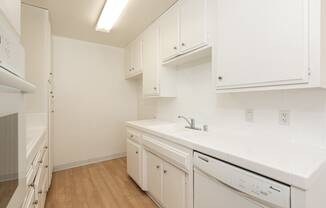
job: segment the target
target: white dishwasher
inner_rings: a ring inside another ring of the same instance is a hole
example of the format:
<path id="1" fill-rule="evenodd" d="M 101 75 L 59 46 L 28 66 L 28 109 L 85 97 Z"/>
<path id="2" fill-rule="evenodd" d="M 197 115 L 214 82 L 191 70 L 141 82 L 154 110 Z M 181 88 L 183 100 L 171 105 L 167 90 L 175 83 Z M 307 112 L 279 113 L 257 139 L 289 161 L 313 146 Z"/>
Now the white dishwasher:
<path id="1" fill-rule="evenodd" d="M 283 184 L 235 166 L 209 156 L 196 152 L 194 154 L 194 208 L 291 208 L 290 190 L 290 186 Z"/>

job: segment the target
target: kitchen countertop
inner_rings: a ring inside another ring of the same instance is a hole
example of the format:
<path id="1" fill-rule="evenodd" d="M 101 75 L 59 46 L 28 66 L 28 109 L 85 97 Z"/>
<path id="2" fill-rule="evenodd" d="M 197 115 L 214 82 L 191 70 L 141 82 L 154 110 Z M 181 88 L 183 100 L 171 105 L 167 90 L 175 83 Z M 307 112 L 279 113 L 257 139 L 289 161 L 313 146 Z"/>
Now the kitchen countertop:
<path id="1" fill-rule="evenodd" d="M 228 131 L 226 129 L 219 131 L 215 129 L 213 133 L 208 132 L 204 132 L 186 129 L 174 123 L 157 120 L 140 120 L 126 122 L 127 126 L 164 138 L 172 142 L 217 158 L 257 173 L 290 185 L 295 186 L 304 190 L 308 190 L 318 179 L 322 174 L 326 172 L 326 150 L 321 148 L 306 145 L 293 142 L 293 141 L 276 138 L 266 134 L 254 135 L 234 131 L 233 129 Z"/>

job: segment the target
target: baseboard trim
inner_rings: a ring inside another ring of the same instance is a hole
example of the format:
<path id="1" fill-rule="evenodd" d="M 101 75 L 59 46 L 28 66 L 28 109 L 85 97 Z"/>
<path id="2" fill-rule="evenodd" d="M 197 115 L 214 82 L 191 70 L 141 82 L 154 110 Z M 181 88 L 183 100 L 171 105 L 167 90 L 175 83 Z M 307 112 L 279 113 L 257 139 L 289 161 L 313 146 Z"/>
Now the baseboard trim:
<path id="1" fill-rule="evenodd" d="M 96 158 L 80 161 L 78 161 L 61 165 L 54 166 L 53 171 L 54 172 L 56 172 L 73 168 L 87 165 L 101 162 L 111 160 L 120 158 L 125 157 L 126 157 L 126 153 L 124 151 L 123 153 L 119 153 L 103 157 Z"/>

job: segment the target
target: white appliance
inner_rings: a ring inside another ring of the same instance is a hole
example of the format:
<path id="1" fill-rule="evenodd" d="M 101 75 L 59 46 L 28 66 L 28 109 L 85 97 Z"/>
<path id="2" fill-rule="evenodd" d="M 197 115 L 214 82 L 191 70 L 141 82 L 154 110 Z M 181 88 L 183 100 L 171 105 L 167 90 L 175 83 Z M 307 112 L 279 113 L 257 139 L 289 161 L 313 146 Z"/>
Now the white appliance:
<path id="1" fill-rule="evenodd" d="M 196 152 L 195 151 L 194 158 L 194 208 L 273 208 L 291 208 L 291 203 L 290 186 L 284 184 L 246 170 L 206 155 Z"/>

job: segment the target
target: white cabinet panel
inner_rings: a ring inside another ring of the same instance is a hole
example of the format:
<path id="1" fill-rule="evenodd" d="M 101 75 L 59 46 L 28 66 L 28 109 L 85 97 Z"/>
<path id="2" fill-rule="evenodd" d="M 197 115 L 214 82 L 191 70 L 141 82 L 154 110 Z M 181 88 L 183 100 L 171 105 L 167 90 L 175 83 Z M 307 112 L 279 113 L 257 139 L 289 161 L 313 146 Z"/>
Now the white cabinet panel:
<path id="1" fill-rule="evenodd" d="M 163 170 L 162 172 L 163 166 L 163 164 L 161 159 L 149 152 L 145 152 L 147 153 L 147 178 L 148 190 L 151 195 L 157 200 L 160 202 L 162 202 L 162 178 Z"/>
<path id="2" fill-rule="evenodd" d="M 140 185 L 141 183 L 140 177 L 141 175 L 140 171 L 141 169 L 141 149 L 140 145 L 128 139 L 127 142 L 127 170 L 128 174 L 136 183 Z"/>
<path id="3" fill-rule="evenodd" d="M 161 57 L 163 61 L 165 61 L 178 55 L 179 53 L 179 8 L 177 7 L 172 7 L 171 9 L 164 14 L 160 20 L 160 39 Z"/>
<path id="4" fill-rule="evenodd" d="M 216 23 L 217 29 L 215 59 L 216 68 L 217 88 L 237 88 L 257 86 L 267 86 L 283 84 L 289 84 L 304 83 L 308 81 L 308 8 L 308 0 L 251 0 L 247 1 L 239 0 L 217 0 L 217 8 L 216 12 L 217 16 Z"/>
<path id="5" fill-rule="evenodd" d="M 11 26 L 15 29 L 18 34 L 22 33 L 21 32 L 21 0 L 0 0 L 0 12 L 2 12 L 5 17 L 9 22 Z M 2 14 L 0 14 L 0 16 L 2 16 Z M 1 18 L 3 17 L 0 17 Z"/>
<path id="6" fill-rule="evenodd" d="M 169 208 L 185 208 L 186 194 L 186 184 L 185 186 L 186 180 L 186 175 L 183 171 L 168 163 L 164 162 L 163 167 L 163 199 L 164 207 Z"/>
<path id="7" fill-rule="evenodd" d="M 180 11 L 180 49 L 182 52 L 192 50 L 204 45 L 207 43 L 207 33 L 206 24 L 207 26 L 206 17 L 206 8 L 207 0 L 185 0 L 181 2 Z"/>
<path id="8" fill-rule="evenodd" d="M 152 96 L 159 95 L 160 90 L 159 87 L 159 69 L 158 60 L 159 52 L 158 54 L 159 46 L 158 48 L 159 34 L 158 27 L 155 26 L 157 25 L 153 25 L 146 30 L 144 34 L 143 41 L 143 94 L 146 96 Z"/>
<path id="9" fill-rule="evenodd" d="M 125 61 L 126 65 L 125 68 L 126 78 L 130 78 L 135 76 L 141 73 L 142 71 L 142 47 L 142 41 L 141 36 L 131 43 L 126 47 L 125 56 Z"/>

